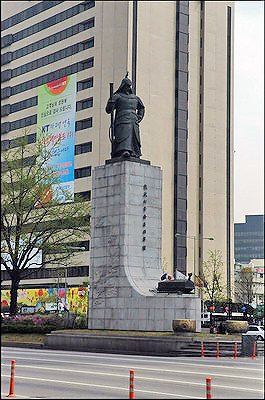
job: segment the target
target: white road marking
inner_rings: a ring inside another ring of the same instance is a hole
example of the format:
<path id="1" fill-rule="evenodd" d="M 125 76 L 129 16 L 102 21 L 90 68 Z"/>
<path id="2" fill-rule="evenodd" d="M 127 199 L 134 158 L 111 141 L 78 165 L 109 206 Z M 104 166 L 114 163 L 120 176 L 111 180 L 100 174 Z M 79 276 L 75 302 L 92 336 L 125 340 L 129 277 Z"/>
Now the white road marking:
<path id="1" fill-rule="evenodd" d="M 142 367 L 136 366 L 132 364 L 128 365 L 123 365 L 109 364 L 90 362 L 82 362 L 82 365 L 89 365 L 112 368 L 125 368 L 132 369 L 132 368 L 140 370 L 157 371 L 172 373 L 192 374 L 195 375 L 209 375 L 209 372 L 186 371 L 173 369 L 164 369 L 158 368 Z M 76 364 L 80 365 L 80 362 L 72 361 L 58 361 L 58 359 L 39 359 L 26 357 L 22 357 L 18 356 L 15 360 L 31 360 L 45 362 L 58 362 L 70 364 Z M 242 378 L 252 380 L 259 380 L 263 381 L 263 377 L 259 378 L 260 377 L 253 377 L 244 375 L 244 377 L 235 375 L 231 376 L 231 374 L 219 374 L 214 372 L 214 377 L 238 378 Z M 33 368 L 54 369 L 48 367 L 27 366 L 28 368 Z M 19 367 L 27 367 L 20 364 Z M 87 371 L 79 371 L 85 373 Z M 8 366 L 8 364 L 1 364 Z M 61 370 L 66 370 L 65 368 Z M 59 370 L 58 368 L 55 369 Z"/>
<path id="2" fill-rule="evenodd" d="M 143 380 L 156 381 L 171 383 L 175 384 L 176 383 L 192 385 L 205 387 L 205 382 L 203 383 L 186 381 L 182 380 L 168 379 L 148 377 L 141 376 L 137 374 L 135 378 Z M 124 375 L 112 374 L 113 373 L 98 372 L 78 370 L 72 370 L 68 369 L 56 368 L 56 371 L 69 372 L 77 373 L 81 373 L 93 375 L 99 375 L 115 377 L 124 378 L 128 378 L 128 374 Z M 236 386 L 237 387 L 231 386 L 224 386 L 223 384 L 219 385 L 212 384 L 212 387 L 216 387 L 216 388 L 220 387 L 223 388 L 241 390 L 245 391 L 262 392 L 263 394 L 263 390 L 258 389 L 246 388 L 242 387 L 242 384 L 240 387 Z M 37 369 L 54 371 L 54 368 L 44 367 L 30 366 L 26 366 L 20 365 L 19 368 L 21 367 Z M 16 376 L 21 377 L 20 376 L 16 374 Z M 207 376 L 209 374 L 203 374 Z M 243 379 L 245 380 L 245 376 Z M 33 379 L 37 379 L 39 378 L 35 378 Z M 238 377 L 241 378 L 243 377 Z"/>
<path id="3" fill-rule="evenodd" d="M 123 390 L 127 392 L 129 388 L 123 388 L 119 387 L 102 385 L 86 383 L 74 382 L 56 380 L 37 378 L 28 377 L 16 376 L 16 378 L 41 381 L 48 382 L 60 383 L 74 385 L 98 387 L 101 388 L 117 390 Z M 199 399 L 205 398 L 206 397 L 201 397 L 177 395 L 176 394 L 151 391 L 135 389 L 135 392 L 142 393 L 156 394 L 163 395 L 178 397 L 184 398 Z M 4 377 L 9 377 L 6 375 L 1 375 Z"/>
<path id="4" fill-rule="evenodd" d="M 130 355 L 131 359 L 125 356 L 120 354 L 115 355 L 115 357 L 111 355 L 107 354 L 103 355 L 86 353 L 87 354 L 80 353 L 73 351 L 73 355 L 82 358 L 97 358 L 110 360 L 111 359 L 117 360 L 117 358 L 122 358 L 123 361 L 133 361 L 141 362 L 158 363 L 156 362 L 170 364 L 174 366 L 175 364 L 179 365 L 196 366 L 200 366 L 214 368 L 223 368 L 243 370 L 249 370 L 249 363 L 253 363 L 253 359 L 245 359 L 250 362 L 246 362 L 247 366 L 245 367 L 238 367 L 238 363 L 243 363 L 239 359 L 235 360 L 231 357 L 231 361 L 235 364 L 232 366 L 220 365 L 212 364 L 208 364 L 188 363 L 179 361 L 176 359 L 173 361 L 168 361 L 158 358 L 155 360 L 147 357 L 154 357 L 152 356 L 147 356 L 146 355 L 147 359 L 140 359 L 141 356 L 134 355 Z M 72 357 L 72 354 L 68 354 L 63 350 L 59 353 L 55 351 L 46 349 L 48 350 L 44 350 L 33 352 L 28 350 L 27 353 L 31 353 L 43 355 L 44 352 L 49 354 L 56 355 L 61 355 L 69 357 Z M 25 349 L 17 348 L 16 349 L 12 348 L 8 348 L 10 352 L 17 352 L 17 350 L 25 352 Z M 217 361 L 220 362 L 224 361 L 226 362 L 230 359 L 226 357 L 221 358 Z M 261 371 L 261 368 L 251 368 L 251 371 Z M 196 361 L 201 358 L 196 357 L 195 360 Z M 206 361 L 210 361 L 208 358 Z M 181 357 L 176 357 L 177 358 Z"/>

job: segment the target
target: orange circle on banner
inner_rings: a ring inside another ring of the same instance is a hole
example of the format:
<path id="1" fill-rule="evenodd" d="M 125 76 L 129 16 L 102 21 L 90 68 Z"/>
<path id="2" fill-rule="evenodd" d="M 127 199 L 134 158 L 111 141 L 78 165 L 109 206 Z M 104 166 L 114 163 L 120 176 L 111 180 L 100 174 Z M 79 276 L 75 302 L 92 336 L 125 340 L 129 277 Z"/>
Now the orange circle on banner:
<path id="1" fill-rule="evenodd" d="M 46 83 L 46 87 L 51 94 L 54 95 L 58 95 L 62 93 L 65 89 L 68 83 L 68 76 L 56 80 L 48 83 Z"/>

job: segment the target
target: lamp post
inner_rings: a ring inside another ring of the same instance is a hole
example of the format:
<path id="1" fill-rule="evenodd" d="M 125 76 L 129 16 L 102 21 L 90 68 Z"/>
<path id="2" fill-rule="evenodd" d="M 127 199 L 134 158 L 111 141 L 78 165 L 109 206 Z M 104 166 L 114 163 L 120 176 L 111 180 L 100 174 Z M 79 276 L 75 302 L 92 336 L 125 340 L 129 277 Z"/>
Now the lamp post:
<path id="1" fill-rule="evenodd" d="M 189 236 L 184 234 L 176 233 L 175 236 L 176 238 L 181 237 L 189 238 L 193 239 L 194 257 L 194 267 L 193 265 L 194 271 L 194 277 L 195 279 L 196 265 L 196 250 L 195 241 L 198 240 L 214 240 L 214 238 L 212 237 L 207 237 Z M 202 301 L 202 292 L 200 289 L 200 297 Z M 196 286 L 196 278 L 195 280 L 195 288 Z"/>
<path id="2" fill-rule="evenodd" d="M 194 275 L 195 277 L 196 267 L 196 250 L 195 241 L 198 240 L 214 240 L 214 238 L 212 237 L 202 237 L 190 236 L 178 233 L 177 234 L 176 232 L 175 237 L 182 237 L 189 238 L 193 239 L 194 257 Z"/>
<path id="3" fill-rule="evenodd" d="M 68 246 L 66 247 L 70 250 L 85 251 L 86 249 L 86 247 L 82 246 Z M 67 283 L 68 277 L 67 271 L 67 267 L 65 267 L 65 306 L 66 304 L 66 297 L 67 285 L 68 287 Z"/>

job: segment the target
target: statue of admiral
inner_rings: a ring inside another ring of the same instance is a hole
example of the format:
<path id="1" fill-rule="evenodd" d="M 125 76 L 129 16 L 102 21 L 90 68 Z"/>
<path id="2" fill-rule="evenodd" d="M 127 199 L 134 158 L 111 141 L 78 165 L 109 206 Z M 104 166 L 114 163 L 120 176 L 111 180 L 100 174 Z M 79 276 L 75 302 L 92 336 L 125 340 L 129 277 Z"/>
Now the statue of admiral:
<path id="1" fill-rule="evenodd" d="M 111 133 L 110 138 L 112 146 L 111 153 L 111 158 L 122 157 L 126 158 L 133 157 L 140 158 L 141 154 L 141 149 L 139 123 L 143 120 L 145 109 L 144 104 L 138 96 L 133 93 L 131 80 L 127 78 L 128 72 L 122 81 L 119 87 L 109 98 L 105 109 L 108 114 L 111 114 L 111 128 L 110 126 Z M 114 110 L 115 112 L 115 118 L 114 115 Z"/>

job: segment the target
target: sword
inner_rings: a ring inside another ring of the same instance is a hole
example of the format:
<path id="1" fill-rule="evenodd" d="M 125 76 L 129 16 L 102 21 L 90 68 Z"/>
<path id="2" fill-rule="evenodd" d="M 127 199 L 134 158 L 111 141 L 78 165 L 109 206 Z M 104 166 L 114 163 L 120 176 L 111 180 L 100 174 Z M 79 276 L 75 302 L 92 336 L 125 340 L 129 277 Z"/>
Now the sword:
<path id="1" fill-rule="evenodd" d="M 113 143 L 114 137 L 114 129 L 113 125 L 114 117 L 114 113 L 112 110 L 111 115 L 111 122 L 109 130 L 109 138 L 111 143 Z M 113 83 L 109 83 L 110 89 L 110 99 L 113 93 Z"/>

